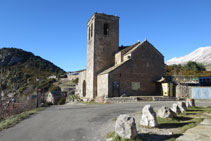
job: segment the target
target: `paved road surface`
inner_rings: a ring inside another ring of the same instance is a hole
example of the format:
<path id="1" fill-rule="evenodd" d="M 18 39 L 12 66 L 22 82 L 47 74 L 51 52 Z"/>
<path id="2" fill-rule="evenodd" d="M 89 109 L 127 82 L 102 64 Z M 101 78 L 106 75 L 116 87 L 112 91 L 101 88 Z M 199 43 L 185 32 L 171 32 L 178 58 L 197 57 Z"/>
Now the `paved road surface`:
<path id="1" fill-rule="evenodd" d="M 99 134 L 100 131 L 111 119 L 116 117 L 121 114 L 126 113 L 131 113 L 141 111 L 144 105 L 151 104 L 154 108 L 158 108 L 163 105 L 168 106 L 172 105 L 173 102 L 141 102 L 139 103 L 134 103 L 114 104 L 110 104 L 100 105 L 102 104 L 94 105 L 72 105 L 54 106 L 50 107 L 45 110 L 38 113 L 23 121 L 15 126 L 0 132 L 0 141 L 89 141 L 102 140 L 102 135 Z M 210 102 L 201 102 L 197 105 L 204 106 L 208 105 L 211 106 Z"/>

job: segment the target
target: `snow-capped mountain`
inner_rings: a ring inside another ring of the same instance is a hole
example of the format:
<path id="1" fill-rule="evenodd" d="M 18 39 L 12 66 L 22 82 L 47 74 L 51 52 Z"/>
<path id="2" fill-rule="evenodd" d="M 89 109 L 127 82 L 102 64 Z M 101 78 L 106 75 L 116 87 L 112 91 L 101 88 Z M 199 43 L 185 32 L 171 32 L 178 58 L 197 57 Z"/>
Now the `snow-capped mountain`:
<path id="1" fill-rule="evenodd" d="M 166 62 L 167 65 L 180 64 L 185 64 L 190 61 L 194 61 L 195 62 L 205 64 L 203 65 L 207 66 L 211 65 L 211 46 L 207 46 L 209 47 L 203 47 L 199 48 L 192 52 L 182 57 L 175 57 L 171 59 Z"/>

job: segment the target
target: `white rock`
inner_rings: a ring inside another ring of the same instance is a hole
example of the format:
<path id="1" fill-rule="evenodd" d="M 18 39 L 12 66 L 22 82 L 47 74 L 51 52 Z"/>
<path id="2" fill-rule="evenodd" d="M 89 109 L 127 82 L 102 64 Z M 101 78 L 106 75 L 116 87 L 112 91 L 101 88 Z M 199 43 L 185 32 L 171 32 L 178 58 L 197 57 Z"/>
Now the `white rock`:
<path id="1" fill-rule="evenodd" d="M 181 113 L 180 109 L 178 105 L 178 103 L 173 103 L 175 104 L 172 104 L 171 110 L 176 113 Z"/>
<path id="2" fill-rule="evenodd" d="M 190 105 L 192 105 L 190 101 L 186 101 L 185 104 L 186 102 L 186 107 L 188 108 L 193 106 Z"/>
<path id="3" fill-rule="evenodd" d="M 156 114 L 153 109 L 150 105 L 145 105 L 142 111 L 142 115 L 141 119 L 140 124 L 144 126 L 155 127 L 158 125 L 157 122 Z"/>
<path id="4" fill-rule="evenodd" d="M 110 138 L 107 138 L 106 141 L 112 141 L 114 139 Z"/>
<path id="5" fill-rule="evenodd" d="M 188 101 L 189 107 L 192 107 L 193 105 L 192 101 Z"/>
<path id="6" fill-rule="evenodd" d="M 129 138 L 127 139 L 133 138 L 137 136 L 137 130 L 135 120 L 134 118 L 129 116 L 130 115 L 124 114 L 122 115 L 120 115 L 117 119 L 115 125 L 115 133 L 119 136 L 123 138 Z"/>
<path id="7" fill-rule="evenodd" d="M 162 118 L 172 118 L 176 116 L 175 112 L 174 112 L 169 108 L 165 106 L 162 106 L 158 111 L 158 116 Z"/>
<path id="8" fill-rule="evenodd" d="M 178 106 L 180 109 L 180 110 L 182 113 L 187 110 L 187 108 L 185 102 L 178 102 Z"/>

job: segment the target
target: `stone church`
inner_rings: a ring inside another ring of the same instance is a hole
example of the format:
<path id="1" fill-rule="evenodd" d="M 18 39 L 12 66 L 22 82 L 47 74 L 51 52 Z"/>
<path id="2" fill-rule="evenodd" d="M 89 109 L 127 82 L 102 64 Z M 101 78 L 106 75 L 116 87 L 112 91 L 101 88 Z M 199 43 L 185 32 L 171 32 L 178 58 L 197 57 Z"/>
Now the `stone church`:
<path id="1" fill-rule="evenodd" d="M 146 40 L 142 42 L 138 42 L 130 46 L 123 46 L 119 47 L 119 16 L 107 15 L 103 13 L 94 13 L 88 22 L 87 29 L 87 68 L 79 73 L 79 82 L 77 87 L 77 91 L 81 98 L 92 100 L 98 97 L 120 97 L 121 95 L 128 96 L 144 96 L 161 95 L 161 86 L 157 82 L 164 74 L 164 57 L 151 43 Z"/>

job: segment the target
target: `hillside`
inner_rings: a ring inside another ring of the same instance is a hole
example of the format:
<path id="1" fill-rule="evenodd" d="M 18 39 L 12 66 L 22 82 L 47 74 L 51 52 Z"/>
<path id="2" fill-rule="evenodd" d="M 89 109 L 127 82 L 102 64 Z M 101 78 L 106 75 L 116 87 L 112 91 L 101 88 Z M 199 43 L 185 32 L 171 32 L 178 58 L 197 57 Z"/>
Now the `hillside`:
<path id="1" fill-rule="evenodd" d="M 192 52 L 182 57 L 175 57 L 171 59 L 166 62 L 167 65 L 171 65 L 176 64 L 176 65 L 181 64 L 186 64 L 186 63 L 191 61 L 194 62 L 201 63 L 205 66 L 207 70 L 211 70 L 211 47 L 202 47 L 200 48 L 199 48 Z"/>
<path id="2" fill-rule="evenodd" d="M 36 78 L 39 77 L 40 81 L 39 86 L 42 87 L 44 92 L 47 92 L 52 85 L 52 83 L 56 80 L 48 79 L 49 76 L 54 75 L 58 76 L 63 74 L 65 73 L 63 70 L 52 63 L 46 60 L 45 60 L 38 56 L 35 56 L 33 53 L 24 51 L 24 50 L 13 48 L 3 48 L 1 49 L 0 50 L 0 98 L 3 100 L 9 97 L 14 97 L 14 95 L 17 97 L 20 102 L 26 100 L 27 96 L 31 95 L 35 92 L 36 82 Z"/>

